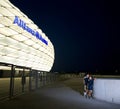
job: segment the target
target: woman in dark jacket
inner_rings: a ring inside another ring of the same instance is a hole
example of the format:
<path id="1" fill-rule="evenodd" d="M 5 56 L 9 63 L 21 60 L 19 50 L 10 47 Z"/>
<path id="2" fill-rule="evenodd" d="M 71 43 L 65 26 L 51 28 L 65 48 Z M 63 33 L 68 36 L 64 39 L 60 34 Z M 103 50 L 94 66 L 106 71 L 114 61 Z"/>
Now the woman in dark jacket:
<path id="1" fill-rule="evenodd" d="M 88 83 L 88 97 L 91 98 L 92 97 L 93 99 L 93 94 L 92 96 L 93 92 L 94 79 L 92 76 L 89 76 Z"/>

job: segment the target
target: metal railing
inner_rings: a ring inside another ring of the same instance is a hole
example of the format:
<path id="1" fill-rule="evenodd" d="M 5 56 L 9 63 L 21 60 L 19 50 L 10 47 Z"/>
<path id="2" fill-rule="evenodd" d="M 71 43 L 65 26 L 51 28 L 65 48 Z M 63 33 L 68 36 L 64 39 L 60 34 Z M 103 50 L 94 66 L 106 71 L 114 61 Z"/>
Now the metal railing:
<path id="1" fill-rule="evenodd" d="M 17 95 L 19 95 L 29 91 L 35 90 L 44 86 L 52 83 L 56 80 L 55 77 L 56 79 L 56 74 L 48 72 L 33 70 L 29 68 L 18 66 L 13 65 L 9 64 L 0 63 L 0 66 L 5 66 L 9 68 L 9 70 L 5 69 L 0 69 L 0 74 L 1 72 L 0 79 L 0 100 L 11 99 L 15 97 Z"/>

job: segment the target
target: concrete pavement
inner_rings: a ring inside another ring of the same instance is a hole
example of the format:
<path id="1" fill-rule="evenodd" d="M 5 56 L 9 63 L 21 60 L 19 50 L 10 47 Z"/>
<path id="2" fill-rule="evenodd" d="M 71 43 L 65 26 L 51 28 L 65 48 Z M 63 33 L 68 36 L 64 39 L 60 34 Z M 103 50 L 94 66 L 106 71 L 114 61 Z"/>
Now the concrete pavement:
<path id="1" fill-rule="evenodd" d="M 87 99 L 80 95 L 81 94 L 77 92 L 68 87 L 66 87 L 63 85 L 52 85 L 54 86 L 50 86 L 42 88 L 36 91 L 26 93 L 26 94 L 19 96 L 9 101 L 1 102 L 0 104 L 0 108 L 3 109 L 120 109 L 120 105 L 116 104 L 114 104 L 106 102 L 93 99 Z"/>

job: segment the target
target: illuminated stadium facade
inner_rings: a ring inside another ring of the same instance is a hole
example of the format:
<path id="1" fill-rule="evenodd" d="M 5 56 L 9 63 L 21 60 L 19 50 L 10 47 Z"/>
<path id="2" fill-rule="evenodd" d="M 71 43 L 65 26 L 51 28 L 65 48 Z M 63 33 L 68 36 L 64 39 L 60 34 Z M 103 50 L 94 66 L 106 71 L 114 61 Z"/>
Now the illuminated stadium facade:
<path id="1" fill-rule="evenodd" d="M 37 70 L 41 71 L 45 71 L 49 72 L 51 69 L 53 65 L 54 61 L 54 48 L 51 42 L 45 34 L 46 33 L 43 33 L 41 29 L 23 13 L 8 0 L 0 0 L 0 62 L 2 63 L 6 63 L 13 64 L 13 65 L 26 67 Z"/>

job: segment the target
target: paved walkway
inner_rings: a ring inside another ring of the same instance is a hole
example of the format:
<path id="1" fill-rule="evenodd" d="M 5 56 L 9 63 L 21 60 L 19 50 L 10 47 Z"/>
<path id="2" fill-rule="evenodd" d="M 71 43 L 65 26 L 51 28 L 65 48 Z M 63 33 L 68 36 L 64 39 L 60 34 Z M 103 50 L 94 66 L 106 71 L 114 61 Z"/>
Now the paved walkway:
<path id="1" fill-rule="evenodd" d="M 120 109 L 120 105 L 109 103 L 101 101 L 100 101 L 93 99 L 86 99 L 77 92 L 69 88 L 62 85 L 58 85 L 56 86 L 48 87 L 40 89 L 36 91 L 30 92 L 26 94 L 19 96 L 10 101 L 7 101 L 0 103 L 0 108 L 3 109 Z"/>

